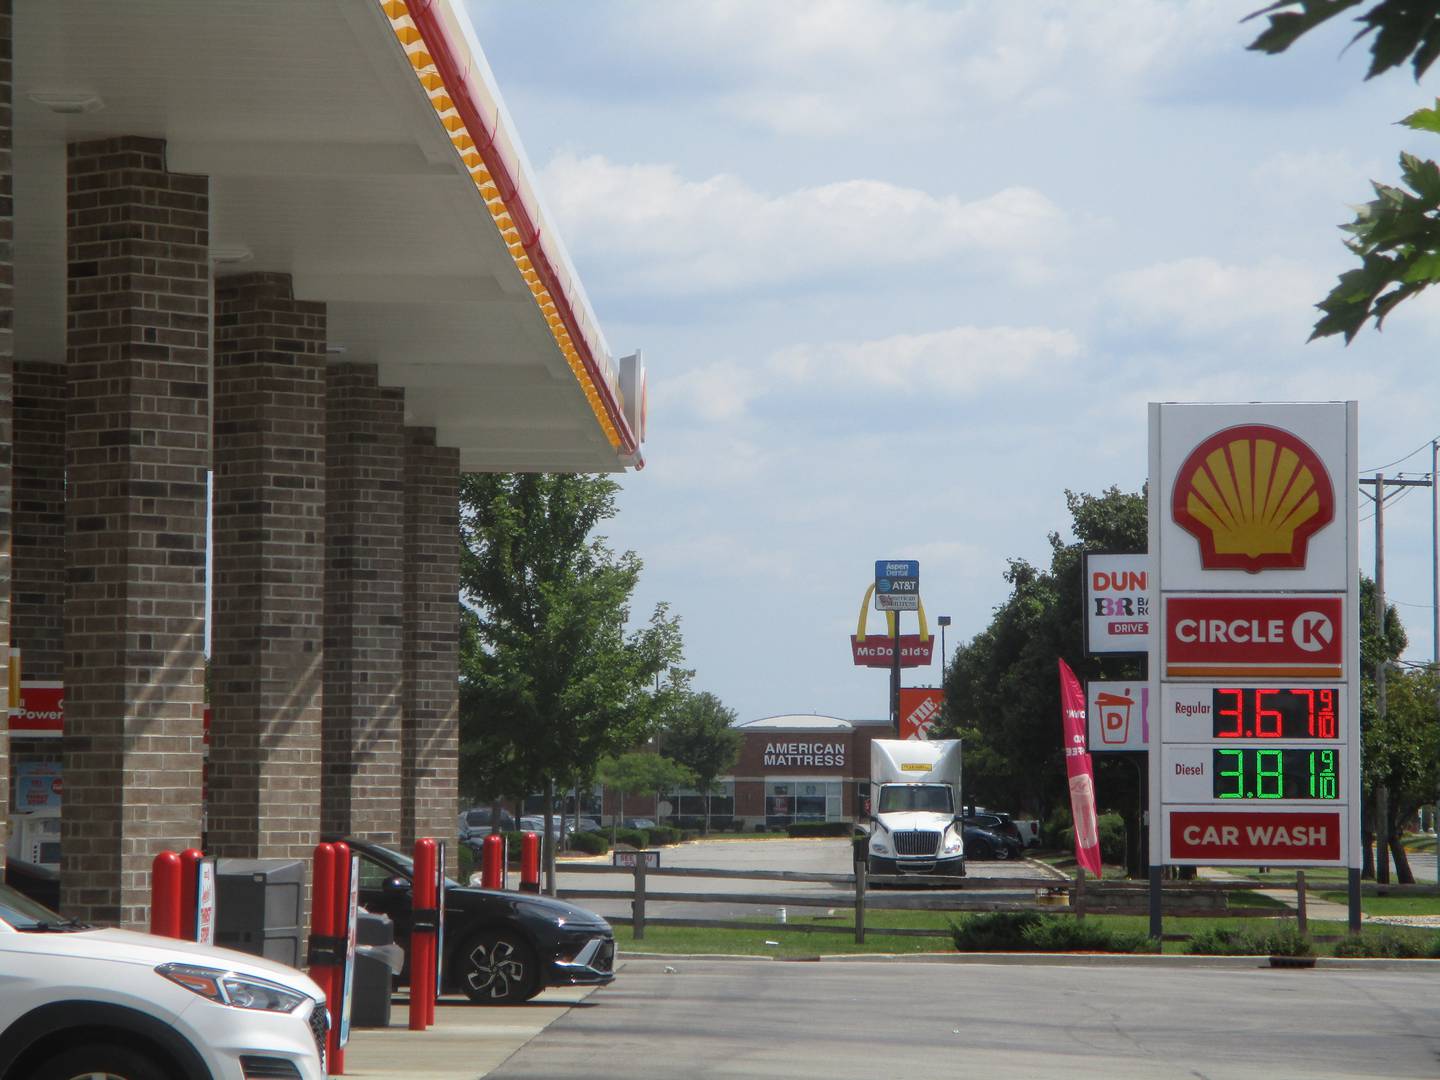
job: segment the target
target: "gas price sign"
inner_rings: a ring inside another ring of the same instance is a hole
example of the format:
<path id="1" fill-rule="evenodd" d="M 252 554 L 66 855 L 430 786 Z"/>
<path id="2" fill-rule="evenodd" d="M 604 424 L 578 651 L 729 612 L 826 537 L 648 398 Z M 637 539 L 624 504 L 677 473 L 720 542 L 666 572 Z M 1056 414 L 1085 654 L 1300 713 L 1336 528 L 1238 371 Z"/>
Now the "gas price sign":
<path id="1" fill-rule="evenodd" d="M 1215 738 L 1296 739 L 1303 738 L 1332 739 L 1337 738 L 1337 709 L 1338 688 L 1300 688 L 1216 687 L 1212 689 L 1213 733 Z"/>
<path id="2" fill-rule="evenodd" d="M 1341 753 L 1340 748 L 1315 749 L 1236 747 L 1212 749 L 1212 795 L 1217 800 L 1259 799 L 1264 800 L 1334 800 L 1338 799 L 1337 776 Z"/>

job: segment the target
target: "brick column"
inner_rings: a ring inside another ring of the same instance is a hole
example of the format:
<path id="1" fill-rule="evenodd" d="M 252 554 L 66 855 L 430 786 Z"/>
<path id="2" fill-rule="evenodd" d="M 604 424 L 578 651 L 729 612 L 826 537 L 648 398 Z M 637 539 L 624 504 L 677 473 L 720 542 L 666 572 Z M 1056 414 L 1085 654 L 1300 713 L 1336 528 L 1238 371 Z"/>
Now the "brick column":
<path id="1" fill-rule="evenodd" d="M 325 509 L 325 305 L 293 299 L 289 275 L 260 273 L 225 278 L 216 284 L 215 441 L 211 687 L 212 712 L 207 813 L 207 849 L 221 857 L 309 859 L 317 842 L 320 816 L 321 723 Z"/>
<path id="2" fill-rule="evenodd" d="M 380 387 L 373 366 L 340 363 L 327 370 L 324 692 L 322 827 L 327 831 L 356 834 L 384 843 L 399 843 L 401 836 L 401 699 L 402 695 L 404 472 L 403 391 Z"/>
<path id="3" fill-rule="evenodd" d="M 60 681 L 64 675 L 65 518 L 65 484 L 66 378 L 64 365 L 19 361 L 14 368 L 14 468 L 12 596 L 12 642 L 21 649 L 25 680 Z"/>
<path id="4" fill-rule="evenodd" d="M 11 0 L 0 0 L 0 537 L 5 539 L 0 545 L 0 646 L 11 641 L 11 575 L 10 554 L 12 479 L 11 475 L 13 343 L 13 174 L 12 159 L 13 137 L 13 24 Z M 0 732 L 0 863 L 6 848 L 9 799 L 8 732 Z"/>
<path id="5" fill-rule="evenodd" d="M 409 847 L 418 836 L 453 839 L 458 808 L 458 732 L 459 454 L 457 449 L 436 447 L 434 429 L 407 428 L 405 468 L 405 579 L 402 840 Z"/>
<path id="6" fill-rule="evenodd" d="M 68 301 L 67 533 L 65 798 L 62 819 L 62 903 L 69 913 L 91 921 L 136 926 L 147 922 L 149 867 L 156 851 L 192 846 L 200 840 L 206 480 L 210 421 L 208 395 L 209 341 L 208 178 L 167 173 L 162 140 L 121 137 L 69 146 L 67 193 Z"/>

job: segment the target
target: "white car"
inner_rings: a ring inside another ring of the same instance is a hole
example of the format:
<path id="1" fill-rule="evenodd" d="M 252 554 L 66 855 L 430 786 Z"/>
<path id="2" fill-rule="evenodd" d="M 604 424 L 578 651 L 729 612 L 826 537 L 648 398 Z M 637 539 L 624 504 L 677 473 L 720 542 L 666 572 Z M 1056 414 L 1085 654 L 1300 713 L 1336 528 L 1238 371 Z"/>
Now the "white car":
<path id="1" fill-rule="evenodd" d="M 258 1077 L 324 1080 L 323 1045 L 330 1024 L 322 990 L 297 969 L 239 952 L 135 932 L 89 927 L 64 918 L 0 884 L 0 1080 L 90 1080 L 245 1080 Z"/>

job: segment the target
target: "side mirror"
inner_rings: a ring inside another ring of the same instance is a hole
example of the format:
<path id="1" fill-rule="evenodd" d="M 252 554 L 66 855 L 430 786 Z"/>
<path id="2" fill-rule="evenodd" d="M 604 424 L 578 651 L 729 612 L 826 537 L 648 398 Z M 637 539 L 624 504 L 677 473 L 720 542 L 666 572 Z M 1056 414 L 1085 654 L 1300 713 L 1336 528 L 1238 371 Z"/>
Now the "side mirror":
<path id="1" fill-rule="evenodd" d="M 870 797 L 867 797 L 862 800 L 862 806 L 861 811 L 863 816 L 866 818 L 872 817 L 872 806 Z"/>
<path id="2" fill-rule="evenodd" d="M 411 891 L 411 882 L 403 876 L 394 876 L 385 880 L 382 887 L 384 893 L 391 895 L 408 895 Z"/>

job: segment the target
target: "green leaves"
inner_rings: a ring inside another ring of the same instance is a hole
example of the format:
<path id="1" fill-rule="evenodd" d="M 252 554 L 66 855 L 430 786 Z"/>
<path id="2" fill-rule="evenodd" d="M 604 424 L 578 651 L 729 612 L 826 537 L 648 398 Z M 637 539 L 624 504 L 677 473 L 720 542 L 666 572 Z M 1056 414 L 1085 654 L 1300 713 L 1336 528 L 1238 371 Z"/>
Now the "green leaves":
<path id="1" fill-rule="evenodd" d="M 1372 62 L 1365 78 L 1371 78 L 1410 60 L 1417 82 L 1440 54 L 1440 7 L 1422 0 L 1381 0 L 1354 21 L 1361 26 L 1352 39 L 1352 44 L 1370 35 Z M 1249 45 L 1250 49 L 1274 55 L 1285 51 L 1303 35 L 1326 21 L 1359 4 L 1362 0 L 1280 0 L 1247 16 L 1245 21 L 1266 15 L 1270 25 Z"/>
<path id="2" fill-rule="evenodd" d="M 1378 330 L 1395 306 L 1440 280 L 1440 167 L 1433 161 L 1402 152 L 1399 163 L 1405 188 L 1374 182 L 1375 199 L 1356 208 L 1356 219 L 1341 228 L 1350 235 L 1345 244 L 1362 259 L 1360 267 L 1343 273 L 1333 290 L 1316 306 L 1324 313 L 1312 329 L 1311 340 L 1340 333 L 1350 343 L 1368 319 L 1374 318 Z M 1432 125 L 1440 125 L 1440 108 L 1415 112 L 1403 122 L 1419 130 L 1430 130 Z"/>

